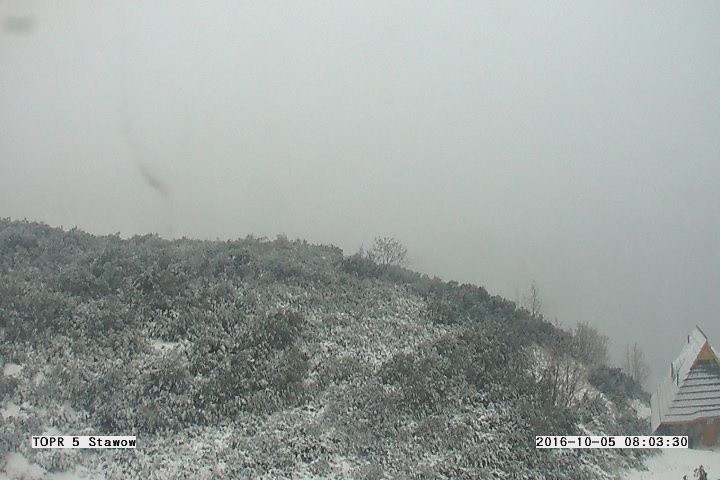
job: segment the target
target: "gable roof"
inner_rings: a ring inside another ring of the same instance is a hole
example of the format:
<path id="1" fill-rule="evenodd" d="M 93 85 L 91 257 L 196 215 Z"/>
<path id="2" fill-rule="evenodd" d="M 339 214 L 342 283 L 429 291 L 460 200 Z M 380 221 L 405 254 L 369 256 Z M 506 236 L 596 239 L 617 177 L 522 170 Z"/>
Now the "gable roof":
<path id="1" fill-rule="evenodd" d="M 654 433 L 662 424 L 676 424 L 687 423 L 706 418 L 720 417 L 720 361 L 717 354 L 710 345 L 705 334 L 696 326 L 689 335 L 677 359 L 671 363 L 670 371 L 665 376 L 651 398 L 651 426 Z"/>

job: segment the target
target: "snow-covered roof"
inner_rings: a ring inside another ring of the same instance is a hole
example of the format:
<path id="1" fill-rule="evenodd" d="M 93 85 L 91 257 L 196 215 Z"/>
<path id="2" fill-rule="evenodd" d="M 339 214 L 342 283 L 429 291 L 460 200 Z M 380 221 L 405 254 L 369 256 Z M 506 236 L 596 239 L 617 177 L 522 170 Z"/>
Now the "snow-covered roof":
<path id="1" fill-rule="evenodd" d="M 686 423 L 706 418 L 720 417 L 720 361 L 701 329 L 697 327 L 687 336 L 687 341 L 677 359 L 671 363 L 670 371 L 663 379 L 651 398 L 651 425 L 654 433 L 662 424 Z"/>

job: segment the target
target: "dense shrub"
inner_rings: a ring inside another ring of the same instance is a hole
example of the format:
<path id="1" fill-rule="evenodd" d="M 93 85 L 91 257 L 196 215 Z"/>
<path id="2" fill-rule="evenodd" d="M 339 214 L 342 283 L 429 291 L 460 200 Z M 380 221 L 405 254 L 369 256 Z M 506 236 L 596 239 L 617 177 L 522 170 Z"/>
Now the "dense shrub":
<path id="1" fill-rule="evenodd" d="M 283 349 L 289 346 L 296 339 L 302 328 L 304 321 L 301 315 L 296 312 L 288 311 L 280 311 L 269 316 L 263 321 L 259 322 L 257 329 L 254 335 L 255 341 L 260 344 L 264 344 L 273 349 Z"/>
<path id="2" fill-rule="evenodd" d="M 419 357 L 413 354 L 403 353 L 398 354 L 384 364 L 380 372 L 380 377 L 384 382 L 398 385 L 402 391 L 399 400 L 399 405 L 409 413 L 421 417 L 434 412 L 442 405 L 452 380 L 442 358 L 431 352 L 429 354 Z"/>
<path id="3" fill-rule="evenodd" d="M 17 389 L 19 383 L 18 379 L 10 376 L 0 375 L 0 400 L 6 398 L 10 398 L 14 394 Z M 0 364 L 4 363 L 0 361 Z"/>
<path id="4" fill-rule="evenodd" d="M 36 254 L 39 246 L 39 242 L 35 232 L 20 225 L 14 225 L 0 230 L 0 254 L 6 255 L 15 253 L 28 254 Z"/>
<path id="5" fill-rule="evenodd" d="M 346 273 L 360 277 L 375 277 L 379 275 L 380 270 L 377 264 L 360 252 L 342 259 L 341 266 L 342 270 Z"/>
<path id="6" fill-rule="evenodd" d="M 599 366 L 592 370 L 588 377 L 588 381 L 599 390 L 604 393 L 616 403 L 622 403 L 629 398 L 640 398 L 649 401 L 648 394 L 642 390 L 641 386 L 627 375 L 619 368 L 604 366 Z"/>

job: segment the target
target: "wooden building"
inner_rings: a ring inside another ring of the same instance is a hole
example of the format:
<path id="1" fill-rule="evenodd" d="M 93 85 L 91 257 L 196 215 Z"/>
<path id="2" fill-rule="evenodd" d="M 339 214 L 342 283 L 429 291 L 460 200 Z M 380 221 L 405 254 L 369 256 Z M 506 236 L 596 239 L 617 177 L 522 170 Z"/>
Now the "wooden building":
<path id="1" fill-rule="evenodd" d="M 689 435 L 690 445 L 717 445 L 720 426 L 720 360 L 700 328 L 696 327 L 688 336 L 685 344 L 676 360 L 671 363 L 669 372 L 663 378 L 651 398 L 651 426 L 654 435 Z"/>

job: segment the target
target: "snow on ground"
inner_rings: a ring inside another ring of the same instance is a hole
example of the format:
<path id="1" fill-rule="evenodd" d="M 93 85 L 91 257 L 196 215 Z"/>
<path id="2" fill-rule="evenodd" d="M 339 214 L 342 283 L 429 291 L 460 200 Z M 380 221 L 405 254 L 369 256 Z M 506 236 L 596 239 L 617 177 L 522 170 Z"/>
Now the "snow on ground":
<path id="1" fill-rule="evenodd" d="M 30 464 L 22 454 L 14 452 L 10 452 L 5 457 L 5 466 L 0 472 L 0 480 L 11 479 L 9 480 L 21 479 L 25 480 L 36 479 L 40 479 L 44 477 L 45 473 L 44 469 L 37 465 Z"/>
<path id="2" fill-rule="evenodd" d="M 98 476 L 90 476 L 87 472 L 81 471 L 56 472 L 50 473 L 46 472 L 41 466 L 29 462 L 21 453 L 11 452 L 4 457 L 5 463 L 4 467 L 0 468 L 0 480 L 77 480 L 100 479 L 104 480 L 104 477 Z"/>
<path id="3" fill-rule="evenodd" d="M 693 470 L 702 464 L 708 474 L 708 480 L 715 480 L 720 479 L 720 447 L 716 447 L 712 450 L 688 449 L 663 449 L 661 454 L 647 459 L 646 464 L 649 471 L 630 471 L 623 480 L 682 480 L 685 474 L 688 480 L 694 480 Z"/>
<path id="4" fill-rule="evenodd" d="M 631 406 L 637 413 L 638 418 L 643 419 L 649 419 L 651 415 L 651 411 L 650 407 L 639 399 L 636 399 L 631 402 Z"/>
<path id="5" fill-rule="evenodd" d="M 46 436 L 62 436 L 64 435 L 62 431 L 55 427 L 51 426 L 43 431 L 41 435 Z"/>
<path id="6" fill-rule="evenodd" d="M 17 405 L 11 402 L 7 402 L 5 407 L 0 410 L 0 415 L 3 419 L 18 418 L 27 418 L 27 413 L 21 412 L 21 408 Z"/>
<path id="7" fill-rule="evenodd" d="M 19 377 L 22 370 L 23 366 L 17 364 L 11 363 L 6 363 L 3 368 L 3 375 L 9 377 Z"/>
<path id="8" fill-rule="evenodd" d="M 45 382 L 46 378 L 45 374 L 42 372 L 37 372 L 33 378 L 33 382 L 35 386 L 39 386 Z"/>
<path id="9" fill-rule="evenodd" d="M 180 344 L 177 342 L 167 342 L 157 339 L 151 339 L 150 341 L 151 345 L 155 351 L 161 353 L 165 353 L 170 351 L 176 348 Z"/>

